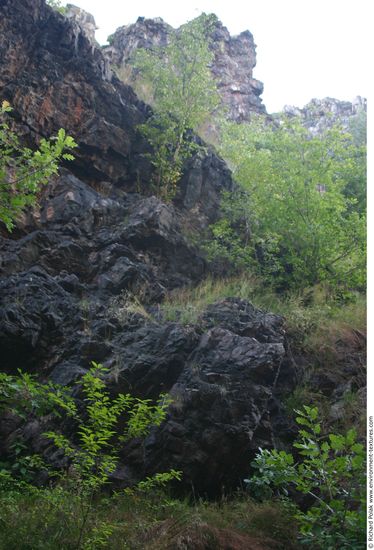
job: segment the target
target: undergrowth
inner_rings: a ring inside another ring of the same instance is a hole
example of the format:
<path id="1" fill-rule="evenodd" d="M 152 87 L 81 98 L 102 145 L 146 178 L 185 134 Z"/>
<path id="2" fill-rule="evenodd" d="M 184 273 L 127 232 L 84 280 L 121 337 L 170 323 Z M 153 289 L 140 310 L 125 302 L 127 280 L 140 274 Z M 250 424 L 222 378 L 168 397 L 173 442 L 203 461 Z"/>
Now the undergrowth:
<path id="1" fill-rule="evenodd" d="M 122 492 L 109 497 L 99 496 L 94 504 L 87 529 L 93 536 L 88 538 L 84 548 L 109 548 L 121 550 L 164 550 L 207 547 L 198 545 L 219 534 L 222 529 L 235 533 L 252 536 L 261 539 L 273 539 L 277 541 L 276 549 L 283 550 L 296 548 L 296 529 L 295 524 L 281 504 L 274 502 L 256 503 L 243 493 L 232 499 L 215 502 L 198 501 L 192 504 L 187 500 L 175 500 L 158 491 L 153 494 L 140 494 L 127 495 Z M 69 550 L 75 547 L 78 531 L 77 523 L 74 519 L 79 512 L 80 502 L 61 488 L 34 489 L 33 493 L 20 491 L 0 493 L 0 550 Z M 107 531 L 101 543 L 97 534 L 102 531 L 105 525 Z M 212 548 L 221 548 L 213 544 Z"/>
<path id="2" fill-rule="evenodd" d="M 248 298 L 254 295 L 257 283 L 254 279 L 246 278 L 219 279 L 207 278 L 195 287 L 187 287 L 173 291 L 167 295 L 164 301 L 160 306 L 163 319 L 170 321 L 177 321 L 183 324 L 193 324 L 197 322 L 199 317 L 208 305 L 220 300 L 230 297 Z"/>

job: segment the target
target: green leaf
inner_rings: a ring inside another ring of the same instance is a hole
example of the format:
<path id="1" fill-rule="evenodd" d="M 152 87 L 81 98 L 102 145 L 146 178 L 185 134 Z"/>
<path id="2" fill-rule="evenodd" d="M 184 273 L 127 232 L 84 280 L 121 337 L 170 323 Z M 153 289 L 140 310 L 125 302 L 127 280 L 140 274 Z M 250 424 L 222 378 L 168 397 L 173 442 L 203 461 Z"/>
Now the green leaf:
<path id="1" fill-rule="evenodd" d="M 331 434 L 329 436 L 331 448 L 336 451 L 339 451 L 345 448 L 345 440 L 344 436 L 340 435 L 337 435 Z"/>
<path id="2" fill-rule="evenodd" d="M 356 429 L 352 428 L 347 432 L 346 437 L 346 443 L 348 446 L 352 446 L 356 441 L 357 435 Z"/>

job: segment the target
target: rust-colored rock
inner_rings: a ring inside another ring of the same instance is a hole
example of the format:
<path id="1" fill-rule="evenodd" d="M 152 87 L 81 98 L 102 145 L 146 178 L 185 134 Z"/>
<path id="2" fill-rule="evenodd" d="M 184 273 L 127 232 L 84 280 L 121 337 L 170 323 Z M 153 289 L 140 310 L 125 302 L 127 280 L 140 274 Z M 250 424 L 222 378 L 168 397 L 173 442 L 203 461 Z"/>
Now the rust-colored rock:
<path id="1" fill-rule="evenodd" d="M 14 109 L 13 114 L 18 123 L 18 131 L 31 146 L 42 137 L 48 138 L 62 128 L 75 138 L 79 146 L 74 152 L 76 160 L 68 165 L 69 170 L 90 185 L 113 184 L 122 190 L 151 193 L 149 186 L 151 180 L 152 166 L 146 154 L 150 151 L 149 145 L 138 131 L 138 125 L 145 122 L 150 113 L 150 108 L 138 99 L 133 90 L 118 79 L 110 68 L 109 62 L 86 29 L 85 20 L 92 26 L 89 14 L 75 13 L 72 6 L 65 17 L 46 5 L 44 0 L 0 0 L 0 99 L 7 99 Z M 212 151 L 192 157 L 186 167 L 177 199 L 179 205 L 194 212 L 195 220 L 201 224 L 216 219 L 221 190 L 232 188 L 231 174 L 224 163 Z"/>

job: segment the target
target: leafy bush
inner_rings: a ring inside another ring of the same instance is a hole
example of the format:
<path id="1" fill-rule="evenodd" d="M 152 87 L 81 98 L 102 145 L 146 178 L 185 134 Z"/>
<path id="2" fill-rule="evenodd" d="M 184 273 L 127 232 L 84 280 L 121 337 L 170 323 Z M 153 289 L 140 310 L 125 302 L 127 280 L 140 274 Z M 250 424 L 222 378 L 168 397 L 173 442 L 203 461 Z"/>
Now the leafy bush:
<path id="1" fill-rule="evenodd" d="M 163 395 L 156 404 L 121 393 L 111 400 L 103 378 L 107 371 L 101 364 L 93 363 L 92 368 L 79 380 L 84 406 L 76 404 L 67 390 L 51 383 L 41 384 L 28 374 L 16 376 L 0 374 L 0 406 L 7 410 L 12 409 L 24 423 L 33 415 L 38 418 L 47 413 L 59 419 L 60 423 L 67 420 L 75 429 L 76 435 L 70 436 L 54 431 L 45 432 L 44 437 L 52 441 L 55 447 L 60 450 L 67 461 L 67 473 L 55 471 L 46 461 L 34 461 L 22 439 L 16 440 L 15 459 L 22 467 L 14 469 L 9 462 L 3 463 L 0 472 L 0 492 L 5 503 L 11 504 L 20 492 L 28 502 L 47 500 L 50 506 L 59 510 L 63 516 L 68 515 L 71 507 L 80 510 L 75 512 L 77 525 L 71 529 L 77 534 L 76 548 L 96 548 L 105 544 L 113 529 L 107 522 L 99 523 L 93 528 L 91 518 L 94 511 L 94 500 L 117 467 L 119 446 L 129 439 L 145 436 L 152 425 L 160 425 L 165 418 L 170 399 Z M 50 477 L 59 478 L 59 484 L 52 490 L 37 490 L 31 483 L 33 479 L 31 467 L 45 470 Z M 173 479 L 180 479 L 181 473 L 173 469 L 169 472 L 156 474 L 155 478 L 148 478 L 139 484 L 140 490 L 162 485 Z M 56 522 L 57 511 L 50 511 L 51 521 Z M 47 532 L 50 527 L 47 523 L 43 524 Z M 20 457 L 16 449 L 21 449 Z M 119 428 L 125 421 L 124 428 Z"/>
<path id="2" fill-rule="evenodd" d="M 74 158 L 68 151 L 78 146 L 71 136 L 67 136 L 64 130 L 60 129 L 57 135 L 49 140 L 41 139 L 39 147 L 36 151 L 21 146 L 18 138 L 10 126 L 10 120 L 6 118 L 12 109 L 7 101 L 3 101 L 0 110 L 0 222 L 3 222 L 10 232 L 14 226 L 14 222 L 26 206 L 35 204 L 37 194 L 41 185 L 48 183 L 49 178 L 58 172 L 58 163 L 62 160 L 70 160 Z"/>
<path id="3" fill-rule="evenodd" d="M 293 505 L 293 513 L 298 522 L 300 530 L 300 542 L 314 549 L 363 549 L 365 542 L 365 473 L 365 447 L 357 441 L 357 435 L 354 429 L 350 429 L 345 435 L 336 434 L 322 435 L 317 408 L 304 406 L 303 410 L 295 411 L 298 415 L 296 421 L 300 426 L 298 439 L 294 444 L 300 458 L 296 463 L 292 454 L 282 451 L 261 449 L 252 464 L 258 473 L 246 481 L 251 492 L 256 495 L 269 498 L 274 492 L 278 497 L 287 498 L 291 491 L 306 496 L 305 500 Z"/>

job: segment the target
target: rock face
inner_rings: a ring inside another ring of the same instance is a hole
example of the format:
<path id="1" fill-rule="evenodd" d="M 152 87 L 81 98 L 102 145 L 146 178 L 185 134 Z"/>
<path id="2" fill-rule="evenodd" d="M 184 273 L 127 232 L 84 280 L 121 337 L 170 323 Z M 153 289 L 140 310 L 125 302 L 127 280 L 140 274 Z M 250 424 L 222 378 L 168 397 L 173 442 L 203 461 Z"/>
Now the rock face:
<path id="1" fill-rule="evenodd" d="M 61 384 L 71 384 L 87 370 L 92 360 L 99 361 L 109 368 L 108 382 L 114 393 L 120 391 L 154 399 L 162 392 L 169 392 L 173 400 L 166 422 L 146 439 L 143 448 L 137 441 L 123 450 L 123 465 L 116 474 L 117 482 L 131 483 L 147 474 L 176 468 L 184 471 L 184 486 L 212 495 L 236 485 L 247 474 L 249 461 L 259 445 L 273 445 L 273 430 L 279 411 L 274 391 L 281 365 L 283 380 L 290 377 L 285 364 L 284 335 L 281 318 L 258 310 L 245 301 L 230 299 L 210 306 L 195 325 L 186 326 L 165 321 L 158 305 L 167 289 L 197 282 L 206 271 L 205 262 L 181 235 L 177 211 L 154 197 L 128 196 L 124 198 L 105 197 L 63 169 L 61 176 L 51 185 L 42 200 L 39 211 L 26 223 L 23 237 L 1 239 L 0 322 L 0 345 L 3 370 L 11 373 L 20 367 Z M 35 421 L 25 429 L 25 435 L 39 452 L 41 427 L 35 426 Z M 5 444 L 13 436 L 11 431 L 3 433 Z"/>
<path id="2" fill-rule="evenodd" d="M 238 484 L 249 467 L 248 461 L 262 444 L 269 444 L 273 437 L 269 408 L 274 396 L 273 387 L 284 356 L 282 321 L 279 317 L 269 316 L 264 324 L 264 313 L 255 309 L 248 303 L 233 299 L 214 305 L 216 311 L 224 309 L 226 313 L 226 326 L 209 328 L 209 323 L 202 321 L 193 331 L 188 327 L 182 336 L 179 328 L 173 326 L 171 333 L 180 348 L 184 349 L 188 341 L 192 345 L 182 367 L 177 362 L 172 364 L 173 372 L 179 373 L 169 391 L 173 401 L 167 422 L 146 440 L 144 459 L 146 470 L 156 472 L 160 462 L 169 467 L 176 463 L 183 472 L 186 485 L 194 484 L 198 491 L 214 494 Z M 126 361 L 125 380 L 132 371 L 131 361 Z M 262 341 L 267 330 L 274 336 L 267 342 Z M 242 336 L 247 332 L 254 336 Z M 144 369 L 143 362 L 138 368 Z"/>
<path id="3" fill-rule="evenodd" d="M 109 38 L 110 45 L 102 47 L 104 54 L 113 66 L 126 67 L 130 59 L 138 49 L 144 48 L 149 49 L 156 46 L 166 46 L 169 41 L 169 37 L 174 31 L 173 27 L 164 22 L 162 18 L 147 19 L 140 16 L 135 24 L 119 27 Z"/>
<path id="4" fill-rule="evenodd" d="M 97 28 L 94 18 L 91 14 L 80 8 L 71 4 L 66 4 L 66 12 L 63 14 L 68 18 L 74 21 L 79 25 L 90 42 L 94 46 L 99 46 L 95 39 L 95 32 Z"/>
<path id="5" fill-rule="evenodd" d="M 6 60 L 0 74 L 1 97 L 10 102 L 14 110 L 14 116 L 19 123 L 18 130 L 31 144 L 43 137 L 50 137 L 62 126 L 80 144 L 75 153 L 76 160 L 69 164 L 69 170 L 90 185 L 96 185 L 101 188 L 113 185 L 120 191 L 140 191 L 150 194 L 151 164 L 144 154 L 149 152 L 149 147 L 137 130 L 137 126 L 145 121 L 149 113 L 149 107 L 139 101 L 131 88 L 125 85 L 115 77 L 100 49 L 90 42 L 80 22 L 83 17 L 65 17 L 46 6 L 43 0 L 29 0 L 14 2 L 14 11 L 9 1 L 1 0 L 0 41 L 0 60 Z M 232 183 L 231 176 L 224 162 L 210 151 L 205 156 L 197 155 L 190 162 L 183 182 L 193 180 L 193 189 L 182 183 L 178 201 L 189 209 L 193 209 L 196 219 L 209 220 L 217 216 L 217 206 L 222 188 L 231 189 Z"/>
<path id="6" fill-rule="evenodd" d="M 251 113 L 266 113 L 266 109 L 262 102 L 261 95 L 263 91 L 263 83 L 253 78 L 253 70 L 256 65 L 256 48 L 252 34 L 248 30 L 241 33 L 237 36 L 231 37 L 226 27 L 224 27 L 218 20 L 212 36 L 212 46 L 215 56 L 212 71 L 218 83 L 218 88 L 223 99 L 223 103 L 228 109 L 229 118 L 237 122 L 241 122 L 250 120 Z"/>
<path id="7" fill-rule="evenodd" d="M 353 119 L 362 116 L 366 121 L 367 100 L 361 96 L 357 96 L 352 102 L 338 100 L 333 98 L 313 99 L 306 105 L 302 108 L 290 106 L 285 106 L 283 112 L 290 117 L 296 116 L 300 118 L 305 126 L 314 134 L 320 133 L 338 123 L 342 125 L 344 129 L 349 129 Z"/>
<path id="8" fill-rule="evenodd" d="M 152 168 L 144 158 L 147 146 L 135 129 L 149 115 L 148 107 L 139 101 L 131 90 L 110 73 L 107 60 L 76 23 L 47 7 L 42 0 L 0 0 L 0 60 L 6 60 L 0 71 L 1 98 L 10 101 L 19 132 L 31 144 L 63 127 L 80 143 L 75 159 L 42 191 L 38 207 L 24 216 L 11 236 L 3 230 L 0 239 L 0 346 L 3 371 L 14 373 L 18 367 L 63 384 L 71 384 L 88 369 L 93 359 L 109 367 L 108 383 L 114 392 L 123 391 L 154 398 L 161 392 L 170 392 L 174 400 L 166 422 L 148 437 L 143 447 L 136 441 L 123 451 L 124 461 L 115 476 L 129 483 L 148 473 L 174 468 L 184 470 L 184 485 L 212 494 L 234 486 L 247 474 L 251 454 L 260 445 L 271 445 L 279 412 L 276 395 L 290 378 L 285 357 L 282 318 L 254 309 L 248 302 L 232 299 L 210 306 L 195 325 L 166 322 L 159 306 L 166 290 L 198 283 L 207 273 L 206 262 L 184 236 L 182 228 L 196 221 L 201 226 L 216 218 L 221 190 L 232 188 L 231 176 L 225 164 L 211 151 L 198 154 L 186 165 L 180 191 L 174 205 L 166 205 L 146 191 Z M 40 434 L 46 429 L 34 421 L 24 433 L 36 450 L 40 450 Z M 12 438 L 12 423 L 1 424 L 3 451 Z"/>
<path id="9" fill-rule="evenodd" d="M 252 34 L 248 30 L 237 36 L 231 37 L 229 31 L 217 19 L 211 34 L 211 48 L 214 53 L 214 59 L 211 69 L 213 75 L 217 81 L 218 89 L 228 113 L 230 119 L 239 122 L 249 120 L 251 113 L 266 113 L 265 107 L 262 103 L 261 95 L 263 91 L 263 83 L 253 78 L 253 70 L 256 64 L 255 46 Z M 171 35 L 178 32 L 160 18 L 152 19 L 147 19 L 140 17 L 135 24 L 121 27 L 110 37 L 110 46 L 103 48 L 104 54 L 112 66 L 118 68 L 131 80 L 131 71 L 129 67 L 129 61 L 137 49 L 167 45 Z"/>

